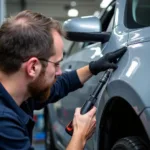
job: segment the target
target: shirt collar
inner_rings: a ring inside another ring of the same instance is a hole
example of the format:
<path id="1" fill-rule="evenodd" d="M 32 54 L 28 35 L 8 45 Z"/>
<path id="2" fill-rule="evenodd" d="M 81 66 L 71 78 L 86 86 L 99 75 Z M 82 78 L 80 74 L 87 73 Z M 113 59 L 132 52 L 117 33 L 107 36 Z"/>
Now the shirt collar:
<path id="1" fill-rule="evenodd" d="M 26 125 L 28 123 L 29 119 L 32 119 L 31 116 L 30 116 L 26 113 L 19 107 L 11 96 L 6 90 L 0 82 L 0 97 L 3 97 L 5 99 L 4 103 L 10 108 L 19 116 L 21 121 L 23 121 Z"/>

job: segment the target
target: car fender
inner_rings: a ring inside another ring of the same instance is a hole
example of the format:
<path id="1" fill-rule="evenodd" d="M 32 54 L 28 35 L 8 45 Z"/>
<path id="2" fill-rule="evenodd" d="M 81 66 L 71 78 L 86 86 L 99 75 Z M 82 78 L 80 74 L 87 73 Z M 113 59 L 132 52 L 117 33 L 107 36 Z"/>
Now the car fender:
<path id="1" fill-rule="evenodd" d="M 149 68 L 150 60 L 150 52 L 149 50 L 150 44 L 149 40 L 148 42 L 139 43 L 131 45 L 130 45 L 126 48 L 128 49 L 124 56 L 123 56 L 118 64 L 118 70 L 114 71 L 107 84 L 106 91 L 107 89 L 108 99 L 105 100 L 105 104 L 110 99 L 114 97 L 121 97 L 127 101 L 133 108 L 138 115 L 140 114 L 145 107 L 150 107 L 150 99 L 149 101 L 150 95 L 150 66 Z"/>
<path id="2" fill-rule="evenodd" d="M 150 95 L 150 86 L 149 88 L 150 82 L 150 68 L 149 66 L 150 62 L 149 55 L 150 57 L 150 52 L 148 47 L 150 47 L 150 42 L 144 42 L 142 43 L 135 44 L 127 46 L 127 51 L 121 59 L 118 64 L 118 69 L 112 73 L 111 77 L 110 78 L 99 94 L 97 104 L 96 102 L 97 110 L 96 116 L 97 118 L 97 126 L 95 135 L 95 139 L 99 138 L 99 128 L 100 126 L 103 113 L 107 105 L 113 98 L 118 97 L 125 100 L 133 109 L 137 115 L 141 114 L 145 108 L 150 107 L 150 99 L 149 101 Z M 144 125 L 145 123 L 142 118 L 141 120 Z"/>

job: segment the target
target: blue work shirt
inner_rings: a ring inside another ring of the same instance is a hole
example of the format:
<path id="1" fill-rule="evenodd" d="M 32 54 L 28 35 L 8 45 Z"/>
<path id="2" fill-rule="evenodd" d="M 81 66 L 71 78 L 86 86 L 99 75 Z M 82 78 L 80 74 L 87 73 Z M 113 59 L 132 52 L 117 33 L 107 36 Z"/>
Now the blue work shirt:
<path id="1" fill-rule="evenodd" d="M 42 104 L 40 103 L 36 100 L 30 99 L 25 102 L 19 107 L 11 96 L 5 89 L 1 83 L 0 86 L 0 150 L 33 150 L 32 143 L 32 131 L 34 126 L 34 122 L 32 118 L 33 116 L 33 110 L 42 108 L 49 103 L 58 101 L 60 99 L 65 96 L 70 92 L 82 87 L 82 84 L 81 84 L 77 75 L 76 71 L 71 71 L 73 72 L 65 73 L 61 76 L 60 76 L 54 85 L 51 89 L 51 94 L 48 100 Z"/>

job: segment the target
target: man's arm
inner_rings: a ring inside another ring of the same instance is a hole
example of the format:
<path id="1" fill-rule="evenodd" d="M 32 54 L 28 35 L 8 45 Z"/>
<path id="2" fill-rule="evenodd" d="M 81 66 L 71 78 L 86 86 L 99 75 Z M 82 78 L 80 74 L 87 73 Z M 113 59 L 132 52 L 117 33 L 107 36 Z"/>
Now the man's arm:
<path id="1" fill-rule="evenodd" d="M 35 109 L 40 109 L 44 107 L 49 103 L 53 103 L 64 97 L 69 93 L 78 89 L 82 87 L 85 82 L 92 76 L 92 74 L 89 69 L 89 65 L 86 66 L 81 68 L 75 71 L 68 72 L 64 73 L 60 76 L 58 78 L 56 82 L 52 87 L 50 92 L 50 96 L 47 101 L 43 102 L 45 103 L 40 103 L 39 101 L 35 101 Z"/>
<path id="2" fill-rule="evenodd" d="M 88 80 L 88 79 L 92 77 L 93 74 L 91 72 L 89 68 L 89 65 L 83 67 L 79 69 L 77 69 L 77 71 L 78 77 L 82 85 L 83 84 Z"/>
<path id="3" fill-rule="evenodd" d="M 78 89 L 79 88 L 81 88 L 84 83 L 93 75 L 97 75 L 99 72 L 104 71 L 110 68 L 112 69 L 116 69 L 117 67 L 117 66 L 114 62 L 119 58 L 126 52 L 126 48 L 125 47 L 123 48 L 118 50 L 110 53 L 108 53 L 99 59 L 95 61 L 90 62 L 89 65 L 85 66 L 81 68 L 76 71 L 72 71 L 68 73 L 65 73 L 61 76 L 58 79 L 54 85 L 51 90 L 51 93 L 49 98 L 46 102 L 42 103 L 42 104 L 37 101 L 36 100 L 35 109 L 40 109 L 42 108 L 49 103 L 53 103 L 66 96 L 68 93 Z"/>
<path id="4" fill-rule="evenodd" d="M 86 143 L 86 139 L 83 139 L 80 134 L 75 134 L 77 135 L 73 135 L 71 140 L 70 141 L 69 145 L 68 145 L 66 150 L 83 150 Z"/>
<path id="5" fill-rule="evenodd" d="M 21 122 L 19 120 L 18 122 L 17 115 L 15 120 L 14 115 L 15 114 L 6 114 L 6 112 L 5 111 L 3 115 L 2 113 L 0 116 L 0 149 L 3 150 L 5 149 L 10 150 L 19 150 L 23 149 L 28 150 L 33 150 L 33 148 L 31 146 L 30 140 L 28 136 L 25 133 L 25 129 L 21 126 Z"/>
<path id="6" fill-rule="evenodd" d="M 35 101 L 35 108 L 36 110 L 40 109 L 44 107 L 49 103 L 53 103 L 64 97 L 69 93 L 78 89 L 82 87 L 85 82 L 92 76 L 92 74 L 89 69 L 89 65 L 86 66 L 81 68 L 75 71 L 71 71 L 71 72 L 64 73 L 59 77 L 58 78 L 56 82 L 52 87 L 50 92 L 50 96 L 47 101 L 43 102 L 45 103 L 40 103 L 39 101 Z"/>

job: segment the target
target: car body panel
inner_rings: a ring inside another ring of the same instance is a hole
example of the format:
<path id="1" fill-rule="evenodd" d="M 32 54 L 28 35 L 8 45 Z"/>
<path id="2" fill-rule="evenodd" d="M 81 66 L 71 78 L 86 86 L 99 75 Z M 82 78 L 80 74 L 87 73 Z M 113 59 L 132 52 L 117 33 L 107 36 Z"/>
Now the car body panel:
<path id="1" fill-rule="evenodd" d="M 113 96 L 118 95 L 118 93 L 122 94 L 126 100 L 130 103 L 132 107 L 138 107 L 137 115 L 138 113 L 139 115 L 144 108 L 145 107 L 150 106 L 149 96 L 150 90 L 149 86 L 150 80 L 150 67 L 149 69 L 150 60 L 149 58 L 150 52 L 148 48 L 149 46 L 150 48 L 150 42 L 147 42 L 139 44 L 136 45 L 136 44 L 128 46 L 128 50 L 121 60 L 119 63 L 119 69 L 116 70 L 112 76 L 110 80 L 110 83 L 108 83 L 109 93 Z M 135 96 L 135 92 L 136 90 L 136 95 L 139 95 L 140 99 L 143 99 L 140 102 L 132 97 L 132 92 L 133 92 Z M 121 86 L 125 85 L 126 84 L 127 86 L 121 88 Z M 118 91 L 117 92 L 117 87 L 119 87 Z M 124 92 L 122 91 L 121 93 L 121 90 L 125 90 Z M 144 52 L 142 51 L 144 48 Z M 145 78 L 140 78 L 143 77 Z"/>
<path id="2" fill-rule="evenodd" d="M 149 35 L 150 31 L 150 28 L 148 27 L 147 27 L 133 31 L 130 32 L 129 35 L 128 45 L 139 44 L 145 42 L 150 41 L 150 33 Z"/>

